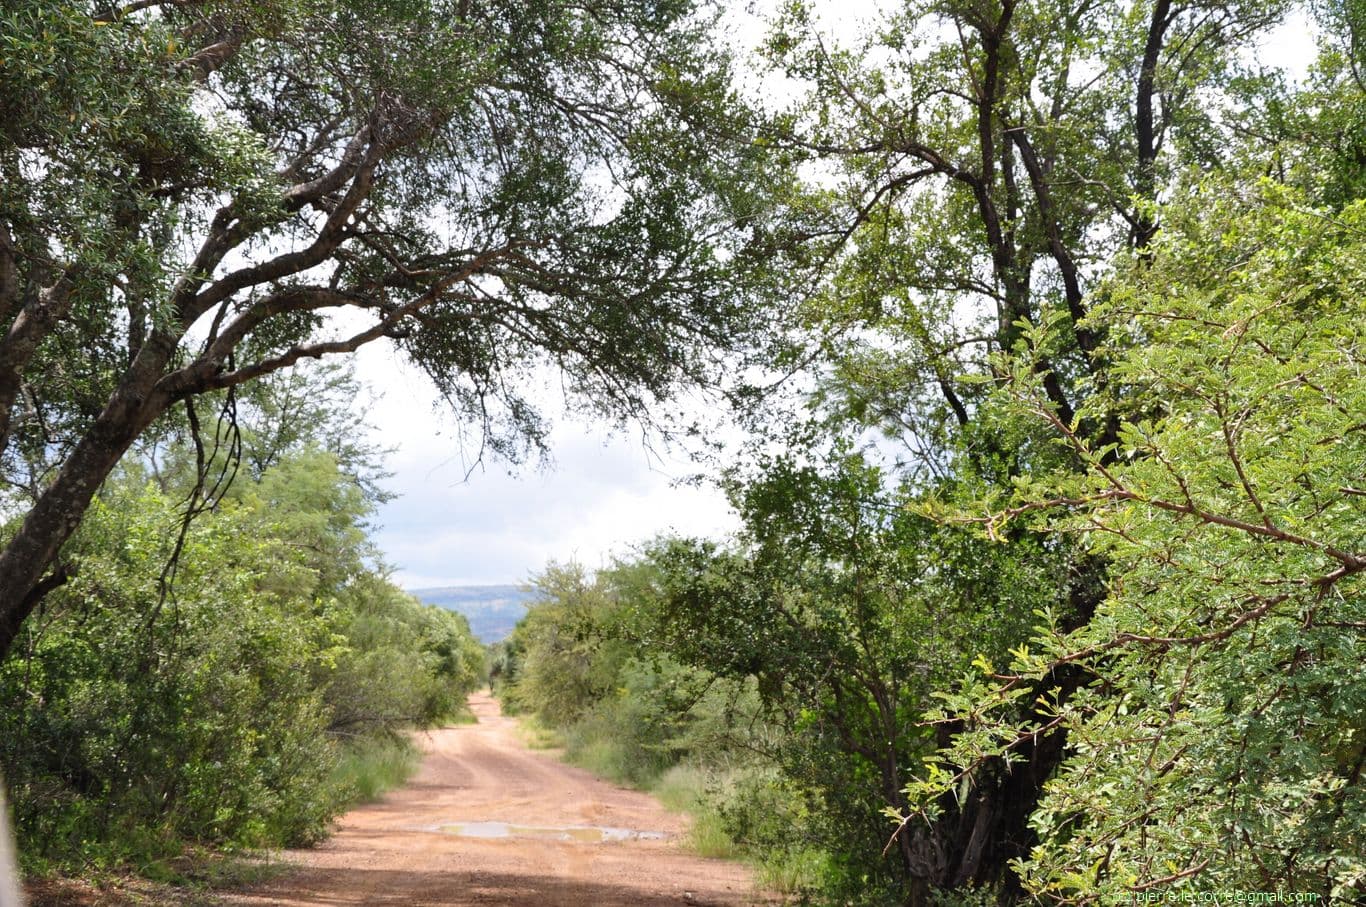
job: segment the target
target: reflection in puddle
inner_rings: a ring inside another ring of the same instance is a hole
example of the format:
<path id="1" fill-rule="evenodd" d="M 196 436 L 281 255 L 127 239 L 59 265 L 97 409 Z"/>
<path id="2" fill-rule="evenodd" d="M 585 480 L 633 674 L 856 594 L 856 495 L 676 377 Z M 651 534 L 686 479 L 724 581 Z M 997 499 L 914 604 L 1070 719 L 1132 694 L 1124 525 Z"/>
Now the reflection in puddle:
<path id="1" fill-rule="evenodd" d="M 490 839 L 503 838 L 535 838 L 586 843 L 598 843 L 631 840 L 663 840 L 667 836 L 662 832 L 595 826 L 564 826 L 552 827 L 517 825 L 502 822 L 484 821 L 434 826 L 434 830 L 459 836 Z"/>

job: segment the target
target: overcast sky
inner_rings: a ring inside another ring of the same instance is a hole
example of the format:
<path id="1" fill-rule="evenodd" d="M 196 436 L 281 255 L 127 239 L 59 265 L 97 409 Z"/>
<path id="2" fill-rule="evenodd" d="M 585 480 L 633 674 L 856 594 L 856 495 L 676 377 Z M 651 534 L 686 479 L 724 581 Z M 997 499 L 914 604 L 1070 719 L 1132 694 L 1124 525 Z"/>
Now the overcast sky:
<path id="1" fill-rule="evenodd" d="M 374 388 L 378 399 L 367 411 L 381 443 L 398 448 L 386 461 L 394 476 L 384 484 L 399 497 L 379 510 L 376 540 L 388 562 L 397 569 L 397 582 L 409 589 L 448 585 L 520 583 L 552 561 L 577 561 L 592 569 L 607 563 L 613 552 L 626 553 L 632 545 L 665 531 L 719 537 L 736 525 L 723 497 L 714 488 L 681 486 L 677 483 L 698 471 L 683 452 L 663 450 L 656 440 L 648 450 L 639 430 L 629 437 L 559 412 L 550 442 L 554 463 L 547 469 L 530 462 L 509 474 L 509 465 L 491 458 L 468 474 L 471 444 L 461 442 L 457 423 L 438 406 L 430 384 L 386 347 L 371 346 L 359 354 L 357 373 Z"/>
<path id="2" fill-rule="evenodd" d="M 607 564 L 612 556 L 664 532 L 720 538 L 738 525 L 723 496 L 713 487 L 681 483 L 700 469 L 682 450 L 667 450 L 655 439 L 613 431 L 609 426 L 554 412 L 557 402 L 547 397 L 556 427 L 549 440 L 553 464 L 543 469 L 529 463 L 510 474 L 508 465 L 492 459 L 470 473 L 454 419 L 443 415 L 429 384 L 385 346 L 364 347 L 357 359 L 357 375 L 374 389 L 378 398 L 367 414 L 382 443 L 398 449 L 386 462 L 395 474 L 385 485 L 399 496 L 380 510 L 375 540 L 404 588 L 416 589 L 447 585 L 521 583 L 552 561 L 576 561 L 591 569 Z M 737 2 L 726 30 L 742 53 L 757 46 L 762 37 L 761 17 L 777 4 L 772 0 L 754 4 Z M 847 0 L 842 9 L 851 17 L 862 17 L 877 6 L 876 0 Z"/>
<path id="3" fill-rule="evenodd" d="M 607 564 L 611 556 L 662 532 L 721 537 L 738 525 L 722 496 L 713 488 L 677 484 L 698 469 L 682 451 L 648 450 L 639 434 L 613 437 L 607 427 L 560 414 L 550 441 L 555 464 L 547 471 L 528 464 L 509 476 L 508 466 L 493 459 L 470 473 L 454 419 L 443 415 L 429 384 L 384 346 L 364 347 L 357 359 L 357 375 L 374 389 L 378 401 L 367 412 L 381 442 L 397 449 L 387 462 L 395 475 L 385 484 L 399 496 L 380 510 L 375 540 L 396 572 L 398 584 L 410 589 L 449 585 L 521 583 L 552 561 L 577 561 L 591 569 Z M 1313 55 L 1307 22 L 1302 17 L 1277 30 L 1259 49 L 1262 62 L 1285 66 L 1300 75 Z M 730 32 L 742 44 L 755 45 L 761 33 L 753 18 L 739 16 Z M 847 16 L 864 13 L 878 5 L 872 0 L 851 0 L 838 7 Z M 833 31 L 851 33 L 851 19 L 830 25 Z"/>

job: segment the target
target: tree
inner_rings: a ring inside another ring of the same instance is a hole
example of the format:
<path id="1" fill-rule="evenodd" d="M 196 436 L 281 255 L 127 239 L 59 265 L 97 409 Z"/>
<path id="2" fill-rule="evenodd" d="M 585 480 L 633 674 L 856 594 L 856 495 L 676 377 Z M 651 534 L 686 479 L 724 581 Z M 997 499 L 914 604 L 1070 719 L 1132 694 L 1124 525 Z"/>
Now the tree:
<path id="1" fill-rule="evenodd" d="M 808 831 L 817 846 L 832 857 L 827 892 L 837 899 L 856 894 L 863 903 L 897 903 L 926 874 L 942 871 L 909 834 L 888 843 L 887 810 L 904 811 L 908 772 L 948 739 L 919 718 L 936 703 L 932 696 L 955 680 L 975 659 L 1003 657 L 1031 626 L 1033 609 L 1051 606 L 1066 578 L 1067 552 L 1028 539 L 1010 547 L 994 545 L 958 527 L 941 526 L 907 507 L 908 494 L 886 473 L 845 449 L 823 461 L 802 465 L 793 452 L 763 464 L 757 475 L 734 482 L 733 496 L 745 526 L 733 550 L 678 539 L 655 549 L 665 577 L 657 648 L 683 663 L 734 681 L 754 680 L 770 721 L 783 732 L 767 754 L 810 803 Z"/>
<path id="2" fill-rule="evenodd" d="M 286 457 L 258 481 L 245 476 L 229 495 L 180 534 L 181 499 L 150 481 L 136 460 L 107 481 L 70 544 L 81 556 L 82 572 L 46 598 L 0 666 L 0 756 L 26 870 L 117 864 L 151 872 L 157 861 L 178 857 L 186 844 L 273 846 L 316 840 L 368 781 L 351 767 L 376 745 L 394 749 L 396 734 L 459 714 L 482 675 L 483 652 L 462 617 L 415 601 L 366 563 L 370 549 L 361 527 L 369 509 L 360 491 L 329 455 L 314 450 Z M 178 581 L 169 589 L 161 572 L 173 546 L 180 549 Z"/>
<path id="3" fill-rule="evenodd" d="M 1060 903 L 1109 903 L 1153 890 L 1298 892 L 1334 903 L 1359 900 L 1366 888 L 1366 799 L 1361 782 L 1366 759 L 1366 683 L 1362 678 L 1366 497 L 1359 480 L 1366 471 L 1366 333 L 1360 316 L 1363 202 L 1337 210 L 1307 203 L 1302 193 L 1269 182 L 1240 188 L 1230 180 L 1206 180 L 1165 208 L 1167 228 L 1144 261 L 1128 261 L 1097 295 L 1092 323 L 1115 338 L 1113 376 L 1145 416 L 1123 422 L 1113 450 L 1095 444 L 1062 419 L 1024 363 L 1016 366 L 996 402 L 1044 425 L 1085 464 L 1081 471 L 1041 472 L 994 501 L 993 524 L 1029 510 L 1050 513 L 1054 531 L 1079 533 L 1112 563 L 1108 593 L 1091 622 L 1072 629 L 1052 619 L 1002 667 L 987 665 L 949 698 L 941 717 L 964 721 L 964 732 L 934 764 L 912 797 L 924 805 L 988 757 L 1016 761 L 1015 750 L 1037 728 L 1018 722 L 1010 702 L 1064 669 L 1081 665 L 1091 683 L 1069 696 L 1049 696 L 1042 706 L 1050 726 L 1066 728 L 1070 745 L 1030 820 L 1040 839 L 1021 867 L 1026 887 L 1038 898 Z"/>
<path id="4" fill-rule="evenodd" d="M 818 263 L 831 269 L 830 292 L 813 304 L 811 315 L 836 328 L 874 327 L 879 342 L 865 345 L 855 337 L 835 346 L 846 393 L 870 409 L 862 418 L 892 425 L 910 409 L 960 428 L 970 423 L 979 390 L 961 377 L 990 372 L 988 353 L 1012 350 L 1025 326 L 1059 314 L 1071 329 L 1039 367 L 1051 400 L 1069 418 L 1092 382 L 1104 382 L 1104 361 L 1094 355 L 1102 338 L 1084 324 L 1089 287 L 1119 250 L 1145 248 L 1159 228 L 1153 204 L 1173 173 L 1188 161 L 1217 166 L 1235 145 L 1232 125 L 1216 101 L 1236 100 L 1275 79 L 1240 65 L 1235 54 L 1246 41 L 1284 16 L 1286 3 L 1158 2 L 1136 4 L 932 1 L 906 4 L 854 50 L 827 48 L 808 2 L 792 4 L 768 41 L 774 63 L 813 87 L 807 97 L 780 119 L 774 141 L 834 165 L 837 183 L 814 201 L 824 207 L 824 224 L 798 234 L 825 249 Z M 923 433 L 936 428 L 931 419 L 914 430 Z M 897 355 L 878 356 L 892 343 Z"/>
<path id="5" fill-rule="evenodd" d="M 225 391 L 196 398 L 194 421 L 170 413 L 146 431 L 133 446 L 131 456 L 147 463 L 164 488 L 196 470 L 180 468 L 186 463 L 195 464 L 201 454 L 206 462 L 197 471 L 234 473 L 240 470 L 257 480 L 288 457 L 313 447 L 329 453 L 371 501 L 382 503 L 392 497 L 381 485 L 390 475 L 382 464 L 388 449 L 375 439 L 375 428 L 362 413 L 373 409 L 373 395 L 356 374 L 352 360 L 336 359 L 308 360 L 247 383 L 229 395 Z"/>
<path id="6" fill-rule="evenodd" d="M 609 689 L 616 670 L 603 668 L 603 662 L 612 662 L 613 646 L 604 631 L 613 605 L 601 577 L 590 578 L 579 564 L 550 564 L 531 581 L 535 596 L 507 642 L 509 650 L 518 652 L 515 676 L 515 685 L 502 691 L 506 701 L 515 708 L 527 708 L 552 727 L 570 724 Z"/>
<path id="7" fill-rule="evenodd" d="M 705 40 L 707 20 L 685 0 L 359 2 L 355 0 L 60 2 L 22 1 L 5 6 L 0 63 L 0 451 L 11 476 L 39 463 L 36 499 L 6 535 L 0 558 L 0 652 L 7 651 L 25 616 L 76 568 L 59 554 L 101 483 L 139 435 L 172 409 L 292 366 L 387 338 L 424 369 L 495 451 L 514 457 L 541 443 L 546 428 L 518 381 L 548 362 L 586 405 L 618 417 L 641 414 L 680 381 L 712 381 L 711 351 L 742 345 L 750 325 L 743 235 L 728 228 L 743 219 L 762 233 L 755 150 L 743 143 L 717 143 L 695 123 L 740 127 L 740 108 L 727 93 L 725 60 Z"/>
<path id="8" fill-rule="evenodd" d="M 1117 440 L 1126 401 L 1113 393 L 1105 323 L 1088 319 L 1092 293 L 1118 255 L 1149 250 L 1160 229 L 1158 202 L 1185 166 L 1216 169 L 1250 149 L 1273 145 L 1282 134 L 1249 130 L 1236 108 L 1279 97 L 1276 76 L 1240 62 L 1239 51 L 1251 37 L 1280 19 L 1287 4 L 1164 0 L 1136 3 L 929 0 L 904 4 L 853 49 L 830 48 L 809 3 L 791 3 L 768 41 L 772 59 L 812 89 L 775 127 L 770 140 L 791 152 L 824 162 L 827 181 L 792 229 L 823 273 L 823 290 L 806 305 L 807 317 L 820 326 L 816 406 L 838 433 L 874 425 L 907 444 L 906 472 L 920 495 L 966 500 L 1025 481 L 1033 470 L 1082 469 L 1074 453 L 1050 443 L 1038 426 L 985 404 L 1036 325 L 1054 327 L 1026 359 L 1059 419 L 1104 451 Z M 905 827 L 918 856 L 909 895 L 912 903 L 927 903 L 933 889 L 1002 885 L 1019 895 L 1011 861 L 1028 855 L 1034 837 L 1028 818 L 1067 748 L 1067 733 L 1021 695 L 1018 719 L 1039 731 L 1017 743 L 1018 766 L 992 759 L 975 766 L 973 797 L 944 796 L 932 820 Z M 1104 595 L 1105 560 L 1077 553 L 1062 571 L 1068 582 L 1053 604 L 1069 627 L 1087 623 Z M 1070 696 L 1090 680 L 1075 666 L 1044 679 L 1031 692 Z M 1016 543 L 1024 531 L 1015 523 L 1001 536 Z"/>

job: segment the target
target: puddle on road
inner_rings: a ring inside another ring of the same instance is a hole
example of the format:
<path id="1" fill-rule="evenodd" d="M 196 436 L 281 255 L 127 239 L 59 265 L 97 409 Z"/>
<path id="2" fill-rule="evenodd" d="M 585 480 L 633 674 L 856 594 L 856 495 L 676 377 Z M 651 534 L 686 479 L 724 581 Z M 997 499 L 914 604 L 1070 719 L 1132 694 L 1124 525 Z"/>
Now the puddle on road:
<path id="1" fill-rule="evenodd" d="M 598 826 L 538 826 L 518 825 L 501 822 L 485 821 L 452 824 L 435 826 L 433 830 L 458 836 L 488 839 L 511 838 L 534 838 L 585 843 L 597 843 L 636 840 L 663 840 L 667 836 L 662 832 Z"/>

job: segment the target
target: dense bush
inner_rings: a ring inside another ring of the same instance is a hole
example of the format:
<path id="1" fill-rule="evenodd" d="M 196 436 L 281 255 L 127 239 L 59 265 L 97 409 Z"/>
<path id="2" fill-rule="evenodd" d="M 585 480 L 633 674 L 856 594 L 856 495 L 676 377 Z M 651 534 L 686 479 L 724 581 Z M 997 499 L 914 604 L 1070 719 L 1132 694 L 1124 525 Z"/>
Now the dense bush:
<path id="1" fill-rule="evenodd" d="M 1326 903 L 1359 903 L 1366 892 L 1366 789 L 1360 784 L 1366 760 L 1366 680 L 1361 671 L 1366 610 L 1366 425 L 1366 330 L 1361 315 L 1366 204 L 1357 201 L 1335 211 L 1314 204 L 1297 191 L 1263 181 L 1240 189 L 1204 177 L 1166 211 L 1167 229 L 1149 256 L 1120 268 L 1097 302 L 1094 320 L 1114 338 L 1114 370 L 1130 412 L 1112 449 L 1089 442 L 1047 405 L 1027 364 L 1015 368 L 994 402 L 1017 418 L 1042 423 L 1085 464 L 1083 471 L 1040 472 L 989 502 L 990 525 L 1005 525 L 1023 511 L 1047 512 L 1054 532 L 1076 533 L 1111 563 L 1107 594 L 1091 621 L 1077 628 L 1044 614 L 1035 639 L 995 665 L 983 664 L 943 698 L 941 720 L 958 720 L 965 729 L 914 788 L 922 814 L 947 787 L 967 782 L 983 759 L 1011 754 L 1022 734 L 1011 703 L 1025 690 L 1040 687 L 1047 720 L 1067 730 L 1071 744 L 1030 819 L 1039 839 L 1020 867 L 1026 888 L 1041 901 L 1070 904 L 1120 902 L 1140 891 L 1170 891 L 1186 899 L 1203 892 L 1281 892 Z M 1057 679 L 1080 668 L 1091 681 L 1068 696 Z M 1049 332 L 1041 327 L 1030 342 L 1044 345 Z"/>
<path id="2" fill-rule="evenodd" d="M 366 751 L 406 726 L 433 722 L 458 710 L 482 669 L 482 652 L 461 617 L 416 603 L 370 566 L 362 522 L 370 506 L 329 455 L 304 450 L 285 459 L 255 482 L 242 481 L 230 496 L 189 524 L 173 575 L 167 566 L 179 527 L 182 500 L 133 470 L 106 488 L 74 542 L 82 569 L 29 620 L 13 654 L 0 665 L 0 766 L 9 785 L 23 860 L 28 867 L 131 862 L 138 866 L 175 853 L 186 842 L 256 846 L 307 842 L 323 834 L 330 818 L 358 794 L 354 773 L 338 769 L 350 746 Z"/>
<path id="3" fill-rule="evenodd" d="M 540 595 L 511 637 L 496 650 L 497 689 L 506 706 L 532 714 L 539 725 L 553 729 L 569 761 L 615 781 L 654 791 L 667 805 L 692 814 L 691 845 L 703 856 L 748 858 L 757 864 L 766 883 L 790 891 L 830 888 L 841 861 L 860 856 L 863 843 L 879 849 L 888 829 L 875 799 L 863 812 L 864 834 L 840 841 L 832 823 L 847 821 L 848 809 L 824 799 L 813 767 L 815 750 L 828 746 L 829 735 L 796 696 L 776 700 L 771 693 L 785 686 L 768 673 L 762 677 L 705 664 L 697 650 L 669 640 L 680 628 L 669 611 L 679 577 L 668 574 L 681 543 L 660 542 L 640 556 L 589 576 L 579 567 L 551 566 L 535 582 Z M 849 767 L 849 760 L 831 757 L 820 764 Z M 806 775 L 796 769 L 806 759 Z"/>

